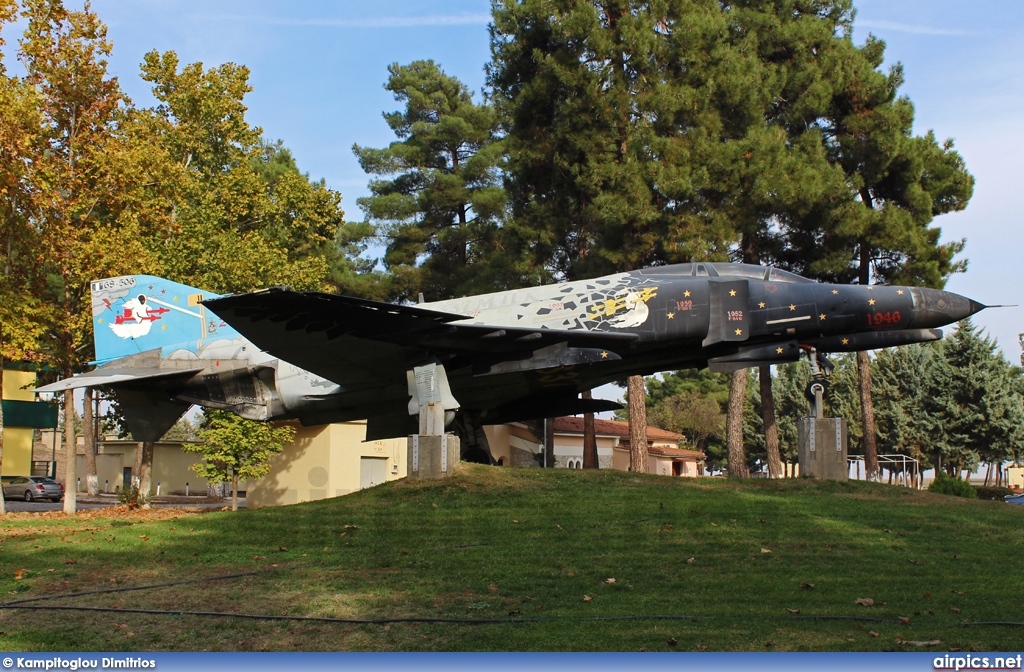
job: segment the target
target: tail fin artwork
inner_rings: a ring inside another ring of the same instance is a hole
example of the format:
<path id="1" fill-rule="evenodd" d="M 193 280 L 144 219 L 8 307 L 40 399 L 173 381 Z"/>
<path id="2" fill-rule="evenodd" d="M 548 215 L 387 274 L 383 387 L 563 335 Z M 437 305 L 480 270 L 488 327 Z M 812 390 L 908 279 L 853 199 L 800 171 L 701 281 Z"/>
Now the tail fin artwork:
<path id="1" fill-rule="evenodd" d="M 95 347 L 97 364 L 159 348 L 166 352 L 172 350 L 185 349 L 193 352 L 205 343 L 214 340 L 235 338 L 239 334 L 201 304 L 202 300 L 221 296 L 203 290 L 149 275 L 132 275 L 91 281 L 91 297 Z"/>

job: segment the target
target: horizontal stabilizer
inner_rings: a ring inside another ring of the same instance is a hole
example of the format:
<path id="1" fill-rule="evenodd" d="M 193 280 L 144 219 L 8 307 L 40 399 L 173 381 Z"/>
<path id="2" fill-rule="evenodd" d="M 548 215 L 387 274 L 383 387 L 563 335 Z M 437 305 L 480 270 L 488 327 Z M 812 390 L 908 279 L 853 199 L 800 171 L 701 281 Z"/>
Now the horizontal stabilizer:
<path id="1" fill-rule="evenodd" d="M 109 387 L 128 384 L 167 382 L 185 380 L 202 371 L 202 367 L 196 369 L 194 361 L 161 359 L 160 350 L 156 349 L 113 361 L 87 373 L 36 388 L 35 393 L 43 397 L 73 389 L 97 387 Z"/>

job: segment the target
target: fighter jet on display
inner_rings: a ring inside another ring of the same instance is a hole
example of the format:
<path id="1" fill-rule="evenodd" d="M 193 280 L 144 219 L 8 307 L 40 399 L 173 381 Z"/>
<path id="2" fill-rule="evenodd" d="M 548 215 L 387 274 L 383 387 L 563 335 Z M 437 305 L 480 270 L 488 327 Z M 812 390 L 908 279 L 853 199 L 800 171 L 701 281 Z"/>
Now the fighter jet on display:
<path id="1" fill-rule="evenodd" d="M 228 410 L 253 420 L 296 420 L 308 425 L 367 418 L 367 439 L 403 436 L 417 431 L 416 372 L 431 367 L 449 410 L 457 407 L 480 425 L 618 408 L 615 402 L 581 399 L 578 393 L 629 376 L 696 366 L 722 371 L 795 361 L 811 347 L 822 353 L 859 351 L 941 339 L 940 327 L 971 316 L 986 306 L 950 292 L 914 287 L 821 284 L 776 268 L 726 263 L 693 263 L 658 267 L 592 279 L 407 306 L 321 293 L 276 288 L 224 297 L 155 277 L 139 275 L 94 281 L 91 288 L 98 369 L 37 389 L 42 394 L 93 386 L 114 389 L 135 440 L 157 441 L 192 404 Z"/>

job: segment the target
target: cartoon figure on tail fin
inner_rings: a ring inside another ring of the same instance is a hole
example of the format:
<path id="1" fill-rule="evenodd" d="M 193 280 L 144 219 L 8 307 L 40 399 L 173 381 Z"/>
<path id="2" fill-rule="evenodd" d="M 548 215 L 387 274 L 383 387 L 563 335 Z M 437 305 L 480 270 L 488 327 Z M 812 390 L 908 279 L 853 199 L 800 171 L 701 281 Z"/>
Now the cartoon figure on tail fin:
<path id="1" fill-rule="evenodd" d="M 168 308 L 152 308 L 147 302 L 145 294 L 139 294 L 136 298 L 126 301 L 123 307 L 122 314 L 115 316 L 115 322 L 109 326 L 117 336 L 124 338 L 138 338 L 148 334 L 154 321 L 161 319 L 163 313 L 169 312 Z"/>

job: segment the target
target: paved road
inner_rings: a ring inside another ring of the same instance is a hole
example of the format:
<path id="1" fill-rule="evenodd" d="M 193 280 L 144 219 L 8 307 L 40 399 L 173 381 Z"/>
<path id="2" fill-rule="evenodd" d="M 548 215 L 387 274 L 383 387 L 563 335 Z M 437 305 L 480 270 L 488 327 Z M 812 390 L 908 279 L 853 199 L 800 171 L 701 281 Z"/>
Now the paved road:
<path id="1" fill-rule="evenodd" d="M 194 508 L 213 509 L 230 508 L 230 499 L 219 501 L 214 499 L 202 497 L 158 497 L 153 502 L 153 506 L 160 508 Z M 6 511 L 13 512 L 26 512 L 63 511 L 63 502 L 36 501 L 28 502 L 17 500 L 5 500 Z M 78 497 L 77 506 L 78 510 L 98 509 L 118 506 L 118 502 L 115 496 L 102 496 L 96 497 Z M 243 508 L 245 504 L 245 498 L 239 498 L 239 508 Z"/>

